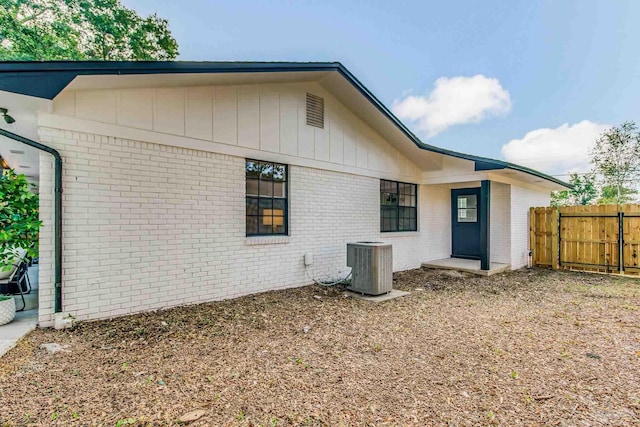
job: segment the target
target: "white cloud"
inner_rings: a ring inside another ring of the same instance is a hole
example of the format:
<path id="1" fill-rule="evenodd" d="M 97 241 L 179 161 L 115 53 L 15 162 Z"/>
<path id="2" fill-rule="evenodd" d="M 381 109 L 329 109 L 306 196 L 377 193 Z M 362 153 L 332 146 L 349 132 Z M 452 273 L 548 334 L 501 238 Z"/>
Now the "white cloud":
<path id="1" fill-rule="evenodd" d="M 468 123 L 477 123 L 489 117 L 496 116 L 508 113 L 511 108 L 511 101 L 509 92 L 502 87 L 498 79 L 487 77 L 483 75 L 476 75 L 472 77 L 442 77 L 436 80 L 433 90 L 426 96 L 407 95 L 393 102 L 392 110 L 398 117 L 411 123 L 428 138 L 432 137 L 454 125 Z"/>
<path id="2" fill-rule="evenodd" d="M 586 120 L 572 125 L 566 123 L 554 129 L 544 128 L 534 130 L 529 132 L 521 139 L 514 139 L 502 146 L 502 154 L 507 161 L 530 167 L 551 174 L 565 174 L 569 172 L 585 172 L 590 170 L 589 153 L 593 146 L 595 141 L 603 131 L 610 127 L 610 125 L 596 123 Z"/>

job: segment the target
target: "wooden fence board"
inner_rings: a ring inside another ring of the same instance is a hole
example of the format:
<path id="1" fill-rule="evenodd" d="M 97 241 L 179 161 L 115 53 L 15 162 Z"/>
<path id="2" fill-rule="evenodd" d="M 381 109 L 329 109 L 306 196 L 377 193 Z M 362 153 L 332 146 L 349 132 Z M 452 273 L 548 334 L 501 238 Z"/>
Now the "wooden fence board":
<path id="1" fill-rule="evenodd" d="M 620 224 L 619 219 L 619 212 L 623 212 L 623 230 L 622 265 L 627 269 L 626 274 L 640 275 L 640 205 L 592 205 L 588 206 L 552 207 L 530 208 L 530 244 L 533 265 L 547 267 L 586 271 L 609 272 L 619 273 L 620 248 L 619 241 Z"/>

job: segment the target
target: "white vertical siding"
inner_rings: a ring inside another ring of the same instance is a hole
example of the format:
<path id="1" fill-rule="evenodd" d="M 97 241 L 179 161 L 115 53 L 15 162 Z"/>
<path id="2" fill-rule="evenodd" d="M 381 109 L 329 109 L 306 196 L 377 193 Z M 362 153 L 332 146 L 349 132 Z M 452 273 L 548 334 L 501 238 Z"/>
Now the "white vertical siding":
<path id="1" fill-rule="evenodd" d="M 185 89 L 181 88 L 164 88 L 156 90 L 156 102 L 154 102 L 154 113 L 153 118 L 154 122 L 153 129 L 158 132 L 177 135 L 185 135 Z"/>
<path id="2" fill-rule="evenodd" d="M 280 97 L 279 92 L 268 86 L 263 86 L 260 92 L 260 116 L 259 120 L 260 128 L 259 134 L 260 136 L 260 150 L 265 151 L 277 153 L 280 152 Z"/>
<path id="3" fill-rule="evenodd" d="M 107 123 L 115 123 L 117 119 L 118 103 L 119 91 L 100 90 L 102 91 L 87 91 L 73 92 L 74 96 L 68 96 L 72 94 L 66 94 L 67 96 L 59 98 L 54 104 L 57 113 L 69 115 L 70 111 L 75 111 L 75 117 Z M 75 102 L 75 108 L 71 108 L 70 103 Z"/>
<path id="4" fill-rule="evenodd" d="M 257 149 L 260 149 L 260 87 L 257 85 L 247 85 L 245 86 L 240 86 L 238 92 L 238 143 L 240 146 Z"/>
<path id="5" fill-rule="evenodd" d="M 238 88 L 234 86 L 220 86 L 214 88 L 214 96 L 213 100 L 214 104 L 213 111 L 213 140 L 226 144 L 233 145 L 238 145 Z"/>
<path id="6" fill-rule="evenodd" d="M 208 140 L 213 139 L 213 89 L 209 87 L 186 88 L 185 112 L 184 116 L 185 120 L 185 135 L 192 138 Z"/>
<path id="7" fill-rule="evenodd" d="M 100 90 L 83 90 L 75 92 L 65 92 L 54 101 L 54 114 L 73 116 L 87 120 L 117 125 L 123 128 L 150 130 L 158 135 L 173 135 L 258 150 L 266 153 L 283 154 L 335 165 L 355 167 L 370 177 L 379 171 L 414 183 L 421 174 L 413 162 L 402 154 L 315 82 L 288 84 L 263 84 L 193 87 Z M 306 125 L 306 92 L 313 93 L 325 99 L 325 125 L 323 129 Z M 163 142 L 161 138 L 147 142 Z"/>
<path id="8" fill-rule="evenodd" d="M 153 130 L 153 114 L 155 99 L 155 89 L 131 89 L 122 91 L 116 92 L 119 96 L 117 104 L 117 124 L 126 127 L 150 130 Z M 84 107 L 81 111 L 87 111 Z"/>
<path id="9" fill-rule="evenodd" d="M 279 109 L 280 115 L 279 119 L 280 127 L 280 152 L 287 155 L 298 156 L 298 143 L 299 127 L 303 126 L 300 122 L 301 120 L 299 116 L 298 100 L 295 94 L 290 91 L 283 90 L 280 94 Z"/>

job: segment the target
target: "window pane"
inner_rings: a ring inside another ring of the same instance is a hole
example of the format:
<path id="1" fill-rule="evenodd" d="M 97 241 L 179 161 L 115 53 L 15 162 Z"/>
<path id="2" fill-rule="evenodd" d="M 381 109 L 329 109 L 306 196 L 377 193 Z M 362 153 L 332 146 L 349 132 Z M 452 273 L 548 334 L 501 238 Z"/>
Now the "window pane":
<path id="1" fill-rule="evenodd" d="M 263 221 L 260 221 L 259 226 L 259 233 L 262 234 L 273 234 L 273 227 L 271 224 L 271 217 L 267 218 L 263 217 Z"/>
<path id="2" fill-rule="evenodd" d="M 286 165 L 247 159 L 245 163 L 246 169 L 246 235 L 267 234 L 285 234 L 287 230 L 287 169 Z"/>
<path id="3" fill-rule="evenodd" d="M 286 194 L 285 189 L 286 183 L 284 182 L 274 182 L 273 185 L 273 196 L 276 197 L 286 197 Z"/>
<path id="4" fill-rule="evenodd" d="M 473 208 L 468 208 L 470 209 L 458 209 L 458 222 L 477 222 L 477 209 Z"/>
<path id="5" fill-rule="evenodd" d="M 258 199 L 254 198 L 247 198 L 246 203 L 246 214 L 249 215 L 258 215 Z"/>
<path id="6" fill-rule="evenodd" d="M 397 194 L 393 193 L 382 193 L 381 198 L 381 204 L 387 206 L 396 206 L 398 203 L 398 198 Z"/>
<path id="7" fill-rule="evenodd" d="M 259 181 L 256 179 L 251 179 L 247 178 L 246 183 L 246 195 L 252 195 L 256 196 L 258 195 Z"/>
<path id="8" fill-rule="evenodd" d="M 381 210 L 380 217 L 381 231 L 417 231 L 416 226 L 417 220 L 416 216 L 417 196 L 417 185 L 413 184 L 384 180 L 380 180 L 380 202 Z"/>
<path id="9" fill-rule="evenodd" d="M 274 221 L 273 230 L 274 233 L 279 233 L 281 234 L 285 232 L 285 228 L 284 221 L 285 221 L 284 217 L 274 217 Z"/>
<path id="10" fill-rule="evenodd" d="M 393 229 L 397 228 L 397 222 L 398 212 L 397 208 L 393 207 L 383 207 L 381 211 L 381 218 L 386 219 L 385 225 L 385 229 Z"/>
<path id="11" fill-rule="evenodd" d="M 260 180 L 259 183 L 259 189 L 260 193 L 259 193 L 261 197 L 272 197 L 273 195 L 273 182 L 271 181 L 266 181 Z"/>
<path id="12" fill-rule="evenodd" d="M 282 199 L 274 199 L 273 202 L 273 209 L 275 210 L 279 210 L 283 212 L 284 212 L 286 204 L 286 200 Z M 277 215 L 283 215 L 283 213 L 279 214 Z"/>
<path id="13" fill-rule="evenodd" d="M 267 198 L 260 198 L 259 201 L 259 207 L 262 215 L 262 210 L 267 209 L 272 209 L 273 203 L 273 199 Z"/>
<path id="14" fill-rule="evenodd" d="M 276 164 L 275 166 L 274 164 L 273 175 L 273 179 L 276 181 L 284 181 L 287 179 L 286 174 L 286 168 L 284 165 L 280 165 Z"/>
<path id="15" fill-rule="evenodd" d="M 247 222 L 246 227 L 246 234 L 250 235 L 251 234 L 257 234 L 258 232 L 258 217 L 256 216 L 247 216 L 246 219 Z"/>
<path id="16" fill-rule="evenodd" d="M 463 196 L 458 196 L 458 204 L 457 206 L 459 209 L 464 208 L 477 208 L 477 196 L 475 195 L 461 195 Z"/>
<path id="17" fill-rule="evenodd" d="M 416 231 L 416 209 L 409 207 L 399 207 L 399 219 L 398 221 L 399 225 L 399 231 Z"/>
<path id="18" fill-rule="evenodd" d="M 263 222 L 266 224 L 271 224 L 271 217 L 278 217 L 282 218 L 284 215 L 284 210 L 278 209 L 263 209 L 261 212 L 263 216 Z"/>
<path id="19" fill-rule="evenodd" d="M 391 192 L 396 193 L 397 191 L 397 183 L 392 181 L 389 181 L 381 180 L 381 191 L 384 192 Z"/>
<path id="20" fill-rule="evenodd" d="M 251 160 L 247 160 L 246 163 L 246 176 L 255 178 L 259 177 L 261 168 L 261 166 L 260 162 L 253 161 Z"/>
<path id="21" fill-rule="evenodd" d="M 261 173 L 260 178 L 263 179 L 268 180 L 272 180 L 273 178 L 273 173 L 274 165 L 269 163 L 264 163 L 266 164 L 263 164 Z"/>

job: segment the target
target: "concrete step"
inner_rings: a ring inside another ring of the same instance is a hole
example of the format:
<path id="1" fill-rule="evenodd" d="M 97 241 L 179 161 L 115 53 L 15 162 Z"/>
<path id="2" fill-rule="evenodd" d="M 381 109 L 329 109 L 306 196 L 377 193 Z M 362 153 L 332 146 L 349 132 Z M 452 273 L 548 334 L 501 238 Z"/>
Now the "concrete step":
<path id="1" fill-rule="evenodd" d="M 38 290 L 34 288 L 30 294 L 25 294 L 24 296 L 26 304 L 26 310 L 37 309 L 38 307 Z M 20 295 L 15 295 L 14 297 L 16 305 L 16 309 L 20 309 L 23 303 Z"/>

